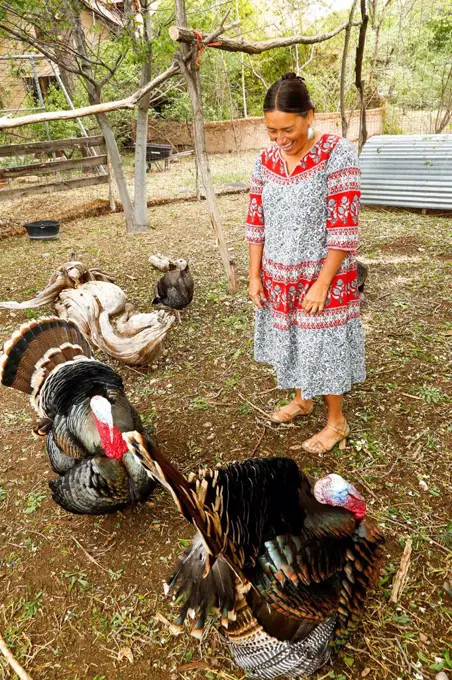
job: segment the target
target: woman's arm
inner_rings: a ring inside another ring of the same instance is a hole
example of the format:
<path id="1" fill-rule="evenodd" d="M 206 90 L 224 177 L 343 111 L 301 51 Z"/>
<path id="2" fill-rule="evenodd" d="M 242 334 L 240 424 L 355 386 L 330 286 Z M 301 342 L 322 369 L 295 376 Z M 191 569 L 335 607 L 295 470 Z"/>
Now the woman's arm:
<path id="1" fill-rule="evenodd" d="M 261 267 L 264 244 L 249 244 L 249 295 L 254 304 L 259 308 L 263 307 L 262 303 L 266 298 L 264 289 L 261 278 Z"/>
<path id="2" fill-rule="evenodd" d="M 329 288 L 343 261 L 349 255 L 355 253 L 357 245 L 360 190 L 360 171 L 355 149 L 348 140 L 340 139 L 333 151 L 328 162 L 327 169 L 328 195 L 326 201 L 327 212 L 326 229 L 326 244 L 328 252 L 318 277 L 308 291 L 303 301 L 302 306 L 305 311 L 313 315 L 323 311 Z"/>
<path id="3" fill-rule="evenodd" d="M 249 244 L 249 295 L 254 304 L 258 307 L 262 308 L 262 301 L 265 300 L 265 294 L 261 278 L 261 270 L 262 260 L 265 238 L 265 230 L 264 215 L 262 203 L 263 180 L 262 175 L 262 165 L 261 154 L 256 161 L 251 180 L 248 215 L 246 222 L 246 237 Z"/>
<path id="4" fill-rule="evenodd" d="M 309 289 L 305 296 L 301 307 L 307 312 L 314 315 L 323 311 L 330 284 L 337 273 L 344 259 L 349 255 L 348 251 L 334 249 L 330 249 L 324 262 L 323 266 L 317 279 Z"/>

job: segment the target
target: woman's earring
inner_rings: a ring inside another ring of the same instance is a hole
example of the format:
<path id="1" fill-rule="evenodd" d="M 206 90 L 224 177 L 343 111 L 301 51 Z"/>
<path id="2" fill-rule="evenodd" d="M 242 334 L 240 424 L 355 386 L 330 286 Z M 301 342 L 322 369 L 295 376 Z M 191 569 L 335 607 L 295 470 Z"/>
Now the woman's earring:
<path id="1" fill-rule="evenodd" d="M 313 140 L 315 136 L 315 129 L 311 126 L 309 126 L 307 132 L 307 139 L 309 140 Z"/>

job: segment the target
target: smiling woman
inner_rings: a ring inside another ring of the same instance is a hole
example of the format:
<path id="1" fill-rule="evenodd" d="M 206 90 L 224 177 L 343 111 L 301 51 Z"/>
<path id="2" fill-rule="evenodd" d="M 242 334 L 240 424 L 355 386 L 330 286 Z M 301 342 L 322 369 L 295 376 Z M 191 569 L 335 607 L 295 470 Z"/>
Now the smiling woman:
<path id="1" fill-rule="evenodd" d="M 365 380 L 364 344 L 362 327 L 359 315 L 359 298 L 355 252 L 357 242 L 360 187 L 360 172 L 355 151 L 351 143 L 335 135 L 318 133 L 314 127 L 315 108 L 303 79 L 289 72 L 270 87 L 264 101 L 265 124 L 272 144 L 258 156 L 252 178 L 247 226 L 250 255 L 250 297 L 257 308 L 255 332 L 255 359 L 274 366 L 279 387 L 297 389 L 293 401 L 271 415 L 273 422 L 288 422 L 298 416 L 311 414 L 314 396 L 323 395 L 328 409 L 328 421 L 324 429 L 302 444 L 309 453 L 324 453 L 338 443 L 343 447 L 350 430 L 342 411 L 344 393 L 351 389 L 352 384 Z"/>

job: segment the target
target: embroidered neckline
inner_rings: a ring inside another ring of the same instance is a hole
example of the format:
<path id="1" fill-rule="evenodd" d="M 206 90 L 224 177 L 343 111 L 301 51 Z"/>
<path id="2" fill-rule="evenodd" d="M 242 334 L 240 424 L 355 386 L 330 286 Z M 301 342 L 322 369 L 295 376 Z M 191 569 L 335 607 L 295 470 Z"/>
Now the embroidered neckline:
<path id="1" fill-rule="evenodd" d="M 288 167 L 286 159 L 283 157 L 281 147 L 277 145 L 278 154 L 281 161 L 285 170 L 286 178 L 292 178 L 295 172 L 301 163 L 306 160 L 315 149 L 323 140 L 327 136 L 329 136 L 329 133 L 323 133 L 319 138 L 305 154 L 298 160 L 291 173 L 288 172 Z"/>

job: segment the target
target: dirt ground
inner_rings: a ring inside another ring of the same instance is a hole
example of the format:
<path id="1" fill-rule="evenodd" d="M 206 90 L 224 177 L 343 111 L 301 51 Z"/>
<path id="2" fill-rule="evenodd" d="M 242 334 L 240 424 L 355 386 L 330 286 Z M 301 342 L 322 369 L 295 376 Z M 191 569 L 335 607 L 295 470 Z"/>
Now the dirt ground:
<path id="1" fill-rule="evenodd" d="M 252 356 L 252 310 L 246 295 L 247 248 L 242 236 L 247 197 L 240 195 L 220 198 L 229 242 L 236 249 L 241 289 L 235 297 L 228 297 L 204 203 L 179 203 L 150 210 L 152 229 L 145 235 L 126 238 L 120 213 L 64 222 L 59 241 L 31 242 L 23 235 L 2 240 L 0 276 L 0 299 L 24 300 L 43 288 L 53 271 L 74 253 L 85 263 L 113 273 L 139 311 L 149 311 L 157 274 L 149 267 L 148 256 L 157 251 L 189 258 L 196 283 L 195 297 L 180 326 L 171 328 L 164 357 L 155 366 L 133 369 L 111 362 L 124 378 L 129 396 L 148 425 L 154 428 L 165 452 L 185 472 L 198 467 L 252 456 L 287 455 L 316 477 L 335 470 L 357 485 L 369 503 L 369 513 L 378 520 L 387 538 L 384 569 L 378 590 L 370 596 L 362 627 L 335 663 L 316 675 L 316 679 L 428 679 L 442 669 L 451 676 L 451 595 L 450 552 L 452 537 L 450 490 L 451 437 L 447 342 L 452 334 L 448 300 L 451 254 L 446 238 L 452 222 L 445 216 L 363 209 L 360 257 L 370 265 L 363 316 L 367 334 L 368 379 L 347 397 L 346 414 L 353 432 L 346 450 L 312 458 L 301 451 L 301 442 L 323 425 L 326 411 L 319 399 L 313 414 L 305 420 L 276 429 L 263 416 L 291 396 L 276 389 L 272 370 L 254 363 Z M 52 503 L 47 483 L 52 474 L 42 442 L 31 438 L 34 416 L 24 394 L 2 388 L 0 394 L 0 631 L 15 656 L 35 680 L 187 680 L 244 678 L 233 666 L 212 625 L 201 644 L 187 634 L 174 638 L 156 614 L 173 619 L 178 606 L 163 597 L 162 582 L 193 532 L 160 489 L 149 504 L 106 517 L 71 516 Z M 407 537 L 414 541 L 406 585 L 397 605 L 388 601 Z M 24 320 L 50 310 L 0 311 L 0 341 L 4 341 Z M 0 678 L 16 677 L 0 658 Z M 75 202 L 67 193 L 66 208 Z"/>

